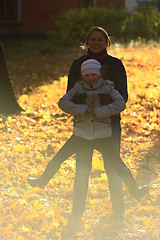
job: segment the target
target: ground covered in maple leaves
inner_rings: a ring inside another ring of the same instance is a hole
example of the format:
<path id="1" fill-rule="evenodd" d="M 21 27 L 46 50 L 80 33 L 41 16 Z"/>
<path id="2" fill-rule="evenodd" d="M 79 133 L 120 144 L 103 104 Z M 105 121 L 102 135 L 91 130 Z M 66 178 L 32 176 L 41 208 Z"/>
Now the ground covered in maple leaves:
<path id="1" fill-rule="evenodd" d="M 14 86 L 17 90 L 18 102 L 26 110 L 19 116 L 0 116 L 0 134 L 1 138 L 0 151 L 0 239 L 15 240 L 58 239 L 107 240 L 160 240 L 160 191 L 159 187 L 160 177 L 160 133 L 159 129 L 160 123 L 160 50 L 156 44 L 139 46 L 130 44 L 127 48 L 117 44 L 110 49 L 110 53 L 120 57 L 123 61 L 127 71 L 128 79 L 129 100 L 127 104 L 127 108 L 122 115 L 122 143 L 121 154 L 125 162 L 129 166 L 140 185 L 147 184 L 149 188 L 149 193 L 141 202 L 137 202 L 131 197 L 126 188 L 124 188 L 125 203 L 126 209 L 124 223 L 120 228 L 112 225 L 109 219 L 111 212 L 111 204 L 109 196 L 107 178 L 105 174 L 101 155 L 95 151 L 93 158 L 93 164 L 85 213 L 82 219 L 81 226 L 73 233 L 73 229 L 68 229 L 72 231 L 67 231 L 70 221 L 73 193 L 73 185 L 75 170 L 75 161 L 73 156 L 63 164 L 60 170 L 44 189 L 32 189 L 25 179 L 30 176 L 37 176 L 42 173 L 47 163 L 72 133 L 72 118 L 62 113 L 57 106 L 58 99 L 65 93 L 67 80 L 66 74 L 73 58 L 82 53 L 74 51 L 66 55 L 66 50 L 59 55 L 57 51 L 54 57 L 48 52 L 36 52 L 28 53 L 25 58 L 20 57 L 15 61 L 10 56 L 7 65 L 13 79 L 22 79 L 23 83 L 19 89 L 13 81 Z M 30 82 L 40 78 L 40 86 L 34 89 L 35 84 Z M 60 56 L 64 54 L 63 60 Z"/>

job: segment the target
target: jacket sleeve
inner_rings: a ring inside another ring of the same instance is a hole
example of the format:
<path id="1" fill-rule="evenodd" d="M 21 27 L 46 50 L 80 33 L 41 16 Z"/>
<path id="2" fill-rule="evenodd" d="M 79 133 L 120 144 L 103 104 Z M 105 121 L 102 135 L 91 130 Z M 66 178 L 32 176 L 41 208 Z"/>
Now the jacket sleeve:
<path id="1" fill-rule="evenodd" d="M 72 99 L 75 95 L 80 93 L 80 85 L 79 83 L 75 83 L 77 84 L 61 98 L 60 99 L 58 103 L 59 108 L 63 111 L 74 116 L 84 116 L 85 113 L 87 109 L 88 105 L 86 104 L 75 104 L 72 100 Z"/>
<path id="2" fill-rule="evenodd" d="M 124 99 L 118 91 L 114 89 L 114 88 L 110 82 L 108 85 L 108 87 L 106 83 L 104 88 L 105 92 L 105 93 L 110 95 L 113 100 L 113 102 L 107 105 L 103 105 L 95 107 L 95 111 L 96 117 L 100 119 L 103 118 L 108 118 L 114 115 L 118 114 L 126 108 L 126 105 Z"/>
<path id="3" fill-rule="evenodd" d="M 74 60 L 71 65 L 68 76 L 67 91 L 67 92 L 71 90 L 72 88 L 76 83 L 76 82 L 80 81 L 81 77 L 81 70 L 80 72 L 82 62 L 86 60 L 86 55 L 84 55 L 79 58 L 74 59 Z"/>
<path id="4" fill-rule="evenodd" d="M 117 67 L 116 76 L 117 74 L 116 80 L 117 78 L 116 84 L 116 88 L 124 99 L 126 103 L 128 99 L 127 79 L 127 77 L 125 68 L 121 60 L 119 60 L 119 63 Z"/>

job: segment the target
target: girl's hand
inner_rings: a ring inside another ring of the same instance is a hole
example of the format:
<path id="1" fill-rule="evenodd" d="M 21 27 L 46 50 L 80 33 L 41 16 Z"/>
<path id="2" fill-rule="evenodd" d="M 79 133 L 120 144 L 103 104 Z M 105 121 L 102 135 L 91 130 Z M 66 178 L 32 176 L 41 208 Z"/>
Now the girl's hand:
<path id="1" fill-rule="evenodd" d="M 91 113 L 91 114 L 95 115 L 95 108 L 90 106 L 89 105 L 86 111 L 87 113 Z"/>

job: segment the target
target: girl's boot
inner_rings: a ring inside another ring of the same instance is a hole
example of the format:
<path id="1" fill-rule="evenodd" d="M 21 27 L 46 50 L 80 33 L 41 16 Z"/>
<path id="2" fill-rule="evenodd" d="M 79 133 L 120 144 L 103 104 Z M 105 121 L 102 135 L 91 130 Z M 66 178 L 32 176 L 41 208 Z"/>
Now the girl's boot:
<path id="1" fill-rule="evenodd" d="M 35 178 L 31 177 L 27 179 L 28 182 L 31 187 L 35 187 L 44 188 L 46 184 L 47 185 L 50 180 L 55 174 L 59 169 L 61 164 L 61 162 L 54 157 L 48 164 L 42 175 L 42 176 L 38 177 L 40 178 Z"/>

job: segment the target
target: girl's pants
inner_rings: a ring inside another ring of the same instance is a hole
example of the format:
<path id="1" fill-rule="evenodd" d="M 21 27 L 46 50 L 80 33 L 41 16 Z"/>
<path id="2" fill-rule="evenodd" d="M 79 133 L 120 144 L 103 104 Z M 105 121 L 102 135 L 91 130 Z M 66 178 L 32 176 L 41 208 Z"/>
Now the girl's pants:
<path id="1" fill-rule="evenodd" d="M 87 195 L 88 189 L 88 182 L 90 173 L 92 166 L 92 157 L 93 149 L 95 149 L 102 153 L 103 157 L 104 167 L 109 180 L 113 179 L 112 180 L 112 188 L 114 182 L 116 187 L 117 180 L 114 181 L 115 173 L 112 168 L 108 167 L 111 163 L 114 168 L 117 172 L 122 180 L 129 189 L 131 193 L 135 196 L 138 189 L 135 179 L 133 177 L 131 171 L 127 167 L 120 157 L 118 151 L 116 151 L 114 147 L 110 138 L 91 140 L 86 140 L 81 138 L 75 137 L 79 143 L 80 151 L 76 151 L 76 172 L 74 186 L 74 192 L 73 211 L 73 215 L 76 216 L 82 215 L 85 209 L 85 203 Z M 115 190 L 110 188 L 115 198 L 116 195 Z M 118 212 L 114 212 L 119 215 L 121 210 L 117 209 Z M 117 199 L 119 202 L 119 196 L 117 191 Z M 113 204 L 113 197 L 112 202 Z M 116 209 L 113 210 L 116 211 Z"/>
<path id="2" fill-rule="evenodd" d="M 76 153 L 76 166 L 75 185 L 74 190 L 73 213 L 75 215 L 79 215 L 83 214 L 85 207 L 85 202 L 87 194 L 88 188 L 88 181 L 92 165 L 92 158 L 93 150 L 96 149 L 102 153 L 104 161 L 104 165 L 106 173 L 108 177 L 108 182 L 111 198 L 112 203 L 112 207 L 116 214 L 123 214 L 124 210 L 123 193 L 123 181 L 126 182 L 124 176 L 133 178 L 130 172 L 126 166 L 120 158 L 119 149 L 120 144 L 117 143 L 120 135 L 120 129 L 118 134 L 118 128 L 111 138 L 102 139 L 94 140 L 86 140 L 72 135 L 48 164 L 43 174 L 40 178 L 41 184 L 46 185 L 49 181 L 59 169 L 62 163 L 67 159 L 74 153 Z M 125 168 L 126 170 L 127 175 L 123 173 Z M 115 137 L 115 133 L 117 134 Z"/>

